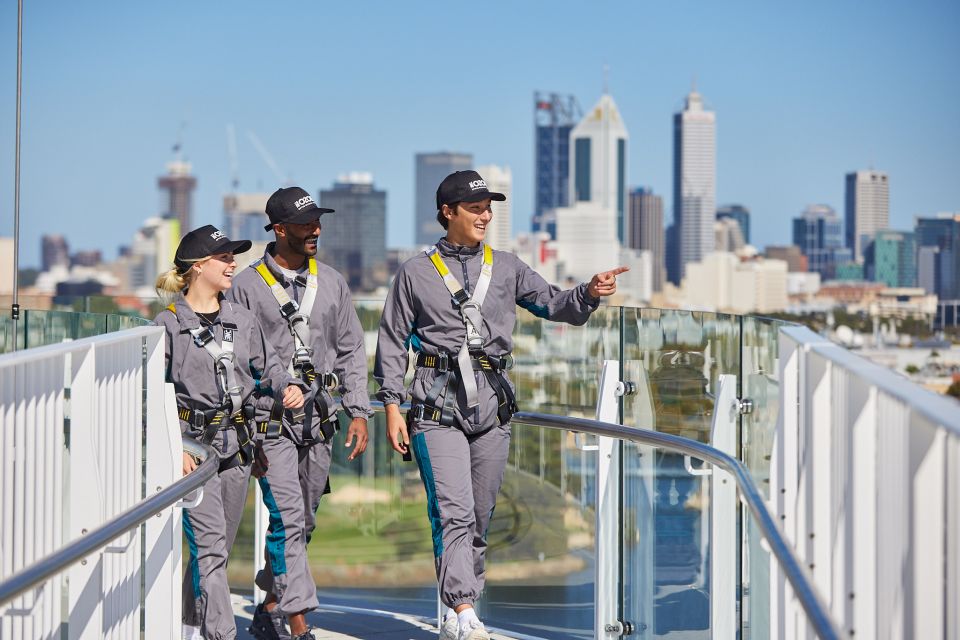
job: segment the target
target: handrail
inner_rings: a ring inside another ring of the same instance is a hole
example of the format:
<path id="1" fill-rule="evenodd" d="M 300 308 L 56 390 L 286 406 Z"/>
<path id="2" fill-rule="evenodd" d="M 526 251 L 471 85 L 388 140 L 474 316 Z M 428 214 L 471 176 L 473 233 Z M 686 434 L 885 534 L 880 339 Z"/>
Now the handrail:
<path id="1" fill-rule="evenodd" d="M 182 437 L 184 451 L 203 459 L 201 464 L 191 473 L 111 519 L 103 525 L 64 546 L 0 582 L 0 607 L 29 589 L 47 580 L 113 540 L 139 526 L 159 512 L 173 505 L 185 496 L 203 486 L 218 471 L 219 457 L 213 448 L 189 438 Z"/>
<path id="2" fill-rule="evenodd" d="M 698 441 L 651 430 L 634 428 L 588 419 L 519 411 L 512 418 L 512 423 L 569 431 L 573 431 L 652 445 L 684 453 L 721 467 L 734 476 L 741 495 L 756 519 L 760 529 L 796 594 L 819 638 L 826 640 L 840 640 L 842 635 L 829 614 L 829 609 L 813 586 L 811 579 L 782 535 L 749 473 L 740 461 L 721 451 Z"/>

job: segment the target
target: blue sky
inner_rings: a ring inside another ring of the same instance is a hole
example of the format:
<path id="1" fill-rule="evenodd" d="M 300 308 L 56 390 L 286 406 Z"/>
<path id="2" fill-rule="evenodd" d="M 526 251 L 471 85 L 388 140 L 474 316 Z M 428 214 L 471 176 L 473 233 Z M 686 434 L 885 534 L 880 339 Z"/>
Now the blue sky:
<path id="1" fill-rule="evenodd" d="M 182 127 L 183 149 L 199 181 L 195 202 L 195 224 L 221 223 L 221 197 L 231 184 L 225 125 L 237 127 L 241 189 L 273 190 L 278 182 L 246 137 L 253 130 L 291 178 L 314 193 L 348 170 L 370 171 L 388 194 L 388 243 L 395 246 L 412 243 L 414 152 L 439 150 L 472 151 L 477 162 L 510 165 L 514 172 L 514 230 L 526 230 L 534 201 L 532 95 L 535 89 L 573 93 L 587 110 L 601 95 L 604 64 L 610 67 L 609 86 L 630 131 L 628 180 L 663 194 L 670 219 L 672 172 L 671 122 L 693 80 L 718 118 L 718 203 L 742 202 L 752 210 L 754 244 L 789 243 L 789 220 L 810 203 L 828 203 L 842 213 L 844 172 L 873 167 L 891 174 L 891 226 L 908 229 L 914 216 L 960 210 L 960 8 L 956 0 L 887 2 L 817 1 L 803 3 L 651 1 L 437 3 L 433 2 L 65 2 L 25 0 L 21 265 L 37 264 L 42 233 L 64 233 L 74 250 L 100 248 L 109 258 L 160 205 L 156 184 Z M 0 4 L 0 235 L 12 235 L 16 2 Z"/>

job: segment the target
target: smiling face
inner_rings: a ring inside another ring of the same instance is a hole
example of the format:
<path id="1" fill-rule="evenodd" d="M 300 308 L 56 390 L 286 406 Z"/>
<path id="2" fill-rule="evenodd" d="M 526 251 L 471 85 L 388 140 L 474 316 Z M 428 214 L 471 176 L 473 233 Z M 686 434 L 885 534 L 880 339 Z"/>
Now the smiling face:
<path id="1" fill-rule="evenodd" d="M 300 265 L 305 258 L 317 255 L 318 239 L 321 229 L 321 222 L 317 219 L 310 222 L 301 224 L 287 223 L 275 225 L 276 239 L 276 250 L 284 259 L 288 263 L 294 266 Z"/>
<path id="2" fill-rule="evenodd" d="M 487 198 L 474 202 L 460 202 L 452 206 L 443 205 L 442 212 L 448 223 L 447 232 L 447 240 L 455 244 L 466 246 L 475 246 L 484 241 L 487 227 L 492 218 L 491 199 Z"/>
<path id="3" fill-rule="evenodd" d="M 207 259 L 196 263 L 192 268 L 195 273 L 192 283 L 201 283 L 206 288 L 221 292 L 229 289 L 232 285 L 232 279 L 236 266 L 236 261 L 233 253 L 222 253 L 211 256 Z"/>

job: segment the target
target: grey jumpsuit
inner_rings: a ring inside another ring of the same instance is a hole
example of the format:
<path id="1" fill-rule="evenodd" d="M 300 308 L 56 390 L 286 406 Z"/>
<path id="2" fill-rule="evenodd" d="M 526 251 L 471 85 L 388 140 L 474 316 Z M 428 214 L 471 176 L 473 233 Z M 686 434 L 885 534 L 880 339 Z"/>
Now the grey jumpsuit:
<path id="1" fill-rule="evenodd" d="M 189 550 L 189 562 L 184 576 L 182 620 L 185 625 L 199 626 L 204 639 L 231 640 L 237 636 L 226 571 L 228 558 L 241 518 L 248 486 L 249 465 L 239 465 L 220 471 L 204 485 L 202 500 L 195 508 L 183 511 L 183 528 Z M 175 302 L 175 313 L 164 309 L 153 323 L 166 329 L 165 351 L 168 382 L 173 383 L 178 407 L 203 410 L 216 408 L 222 402 L 213 357 L 202 347 L 197 345 L 188 330 L 201 327 L 200 320 L 180 295 Z M 217 344 L 222 344 L 224 324 L 234 327 L 235 374 L 244 403 L 272 405 L 272 399 L 262 395 L 271 393 L 271 381 L 276 381 L 279 391 L 297 380 L 291 378 L 264 337 L 256 318 L 243 307 L 223 301 L 219 315 L 213 326 Z M 223 461 L 230 460 L 239 450 L 238 434 L 231 426 L 218 431 L 211 443 Z M 202 434 L 191 423 L 181 420 L 183 434 L 199 439 Z"/>
<path id="2" fill-rule="evenodd" d="M 316 512 L 322 495 L 327 492 L 332 443 L 318 439 L 321 427 L 318 412 L 314 410 L 311 428 L 313 443 L 303 443 L 303 425 L 292 423 L 290 412 L 284 412 L 282 436 L 277 439 L 264 441 L 263 447 L 269 466 L 259 482 L 269 517 L 265 568 L 256 577 L 257 586 L 277 598 L 276 614 L 289 615 L 318 608 L 315 583 L 310 572 L 306 549 L 316 524 Z M 340 380 L 341 403 L 348 416 L 366 418 L 372 415 L 367 390 L 367 365 L 362 330 L 347 283 L 336 270 L 318 262 L 318 290 L 309 320 L 313 364 L 318 373 L 335 372 Z M 291 361 L 296 346 L 287 321 L 282 317 L 275 297 L 261 276 L 252 266 L 236 275 L 227 296 L 251 310 L 260 321 L 267 339 L 276 350 L 285 366 Z M 271 255 L 273 242 L 265 250 L 264 262 L 292 300 L 299 303 L 305 291 L 304 281 L 287 279 Z M 326 389 L 320 389 L 332 412 L 335 408 L 334 400 Z M 268 416 L 258 414 L 258 420 L 266 420 Z"/>
<path id="3" fill-rule="evenodd" d="M 486 376 L 474 370 L 480 405 L 469 410 L 461 387 L 455 409 L 457 427 L 446 427 L 427 420 L 411 424 L 411 445 L 425 488 L 441 600 L 449 607 L 474 603 L 484 587 L 486 535 L 502 480 L 509 449 L 510 424 L 499 425 L 496 391 L 489 385 Z M 423 253 L 403 263 L 389 291 L 380 325 L 374 375 L 380 387 L 376 397 L 386 404 L 401 404 L 409 392 L 413 404 L 424 402 L 437 370 L 423 367 L 416 369 L 410 389 L 404 389 L 404 377 L 408 364 L 408 348 L 428 354 L 446 353 L 455 355 L 464 341 L 465 329 L 460 313 L 427 254 Z M 600 302 L 588 295 L 585 283 L 566 291 L 551 285 L 513 254 L 494 250 L 492 279 L 482 307 L 484 352 L 492 357 L 511 353 L 517 304 L 544 319 L 583 325 Z M 469 295 L 478 279 L 482 262 L 481 247 L 459 247 L 442 239 L 437 245 L 441 258 Z"/>

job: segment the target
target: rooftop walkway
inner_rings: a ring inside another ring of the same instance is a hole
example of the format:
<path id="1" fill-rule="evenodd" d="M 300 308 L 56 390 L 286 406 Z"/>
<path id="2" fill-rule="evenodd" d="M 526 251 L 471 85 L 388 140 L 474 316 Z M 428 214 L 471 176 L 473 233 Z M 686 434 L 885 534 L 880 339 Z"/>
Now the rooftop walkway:
<path id="1" fill-rule="evenodd" d="M 383 611 L 355 609 L 351 607 L 322 605 L 319 609 L 308 615 L 308 623 L 314 627 L 314 634 L 318 640 L 436 640 L 438 633 L 436 626 L 417 617 Z M 237 640 L 254 640 L 247 630 L 251 622 L 254 605 L 248 597 L 233 594 L 233 602 L 238 633 Z M 515 636 L 509 636 L 498 633 L 490 633 L 493 640 L 515 640 Z"/>

